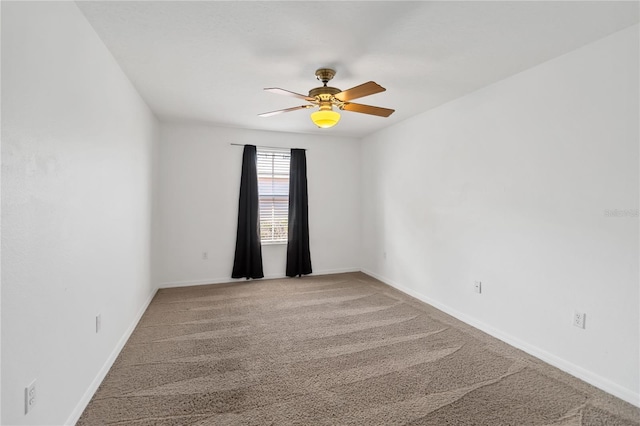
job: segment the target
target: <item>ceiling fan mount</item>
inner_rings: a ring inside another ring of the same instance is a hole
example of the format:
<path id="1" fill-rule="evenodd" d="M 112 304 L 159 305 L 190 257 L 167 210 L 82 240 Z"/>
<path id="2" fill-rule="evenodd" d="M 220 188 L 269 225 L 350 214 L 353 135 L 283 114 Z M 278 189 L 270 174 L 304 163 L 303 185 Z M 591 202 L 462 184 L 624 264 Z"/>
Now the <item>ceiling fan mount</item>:
<path id="1" fill-rule="evenodd" d="M 327 68 L 319 68 L 321 69 L 316 70 L 315 74 L 317 79 L 323 83 L 326 86 L 329 81 L 335 76 L 336 72 L 335 70 Z"/>
<path id="2" fill-rule="evenodd" d="M 312 121 L 319 127 L 327 128 L 337 124 L 340 118 L 340 114 L 332 110 L 334 106 L 340 110 L 344 110 L 378 116 L 387 117 L 393 113 L 393 109 L 384 108 L 354 103 L 351 100 L 382 92 L 386 89 L 372 81 L 354 87 L 343 91 L 334 87 L 327 86 L 327 84 L 336 74 L 335 70 L 327 68 L 319 68 L 315 74 L 317 79 L 323 83 L 323 87 L 317 87 L 310 90 L 308 96 L 278 88 L 265 88 L 264 90 L 306 100 L 310 104 L 259 114 L 262 118 L 286 112 L 316 107 L 320 110 L 311 114 Z"/>

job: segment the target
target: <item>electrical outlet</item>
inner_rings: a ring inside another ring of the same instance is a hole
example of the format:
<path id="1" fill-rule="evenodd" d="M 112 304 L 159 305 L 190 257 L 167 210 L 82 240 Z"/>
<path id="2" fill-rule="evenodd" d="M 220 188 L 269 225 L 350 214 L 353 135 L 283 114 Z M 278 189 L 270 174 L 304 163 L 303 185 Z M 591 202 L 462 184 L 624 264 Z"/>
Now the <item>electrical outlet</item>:
<path id="1" fill-rule="evenodd" d="M 32 411 L 36 403 L 36 379 L 31 384 L 25 388 L 25 415 Z"/>
<path id="2" fill-rule="evenodd" d="M 481 289 L 482 285 L 481 281 L 475 281 L 474 284 L 474 289 L 476 293 L 481 293 L 482 287 Z"/>
<path id="3" fill-rule="evenodd" d="M 573 319 L 573 325 L 578 328 L 585 329 L 585 326 L 586 314 L 581 312 L 575 311 L 574 310 Z"/>
<path id="4" fill-rule="evenodd" d="M 97 314 L 95 318 L 95 327 L 96 333 L 99 333 L 101 330 L 101 314 Z"/>
<path id="5" fill-rule="evenodd" d="M 204 260 L 208 260 L 208 253 L 207 251 L 203 251 L 202 254 L 202 259 Z"/>

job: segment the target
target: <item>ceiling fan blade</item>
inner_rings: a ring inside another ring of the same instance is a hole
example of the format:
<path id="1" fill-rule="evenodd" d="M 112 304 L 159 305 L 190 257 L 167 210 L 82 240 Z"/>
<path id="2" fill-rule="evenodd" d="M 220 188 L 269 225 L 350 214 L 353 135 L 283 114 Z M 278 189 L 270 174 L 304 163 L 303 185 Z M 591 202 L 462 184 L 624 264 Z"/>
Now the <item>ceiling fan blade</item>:
<path id="1" fill-rule="evenodd" d="M 336 94 L 334 97 L 344 102 L 363 97 L 371 95 L 377 93 L 387 90 L 373 81 L 368 82 L 360 85 L 346 90 Z"/>
<path id="2" fill-rule="evenodd" d="M 301 105 L 303 106 L 299 106 L 285 109 L 268 112 L 260 114 L 257 116 L 263 117 L 267 117 L 275 115 L 282 113 L 289 112 L 302 109 L 307 109 L 313 107 L 313 105 Z"/>
<path id="3" fill-rule="evenodd" d="M 383 117 L 387 117 L 391 115 L 395 110 L 391 109 L 373 106 L 366 105 L 355 103 L 345 103 L 342 109 L 349 111 L 367 114 L 379 116 Z"/>
<path id="4" fill-rule="evenodd" d="M 308 101 L 312 101 L 315 99 L 314 98 L 304 95 L 279 88 L 266 88 L 263 90 L 278 94 L 294 97 L 301 99 L 303 99 Z"/>

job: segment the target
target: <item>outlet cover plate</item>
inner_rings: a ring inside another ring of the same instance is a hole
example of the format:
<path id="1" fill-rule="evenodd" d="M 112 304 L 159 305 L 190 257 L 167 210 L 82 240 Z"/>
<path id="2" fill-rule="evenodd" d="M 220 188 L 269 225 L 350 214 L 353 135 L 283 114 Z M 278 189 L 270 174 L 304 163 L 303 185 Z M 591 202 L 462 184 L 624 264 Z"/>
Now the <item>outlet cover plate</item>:
<path id="1" fill-rule="evenodd" d="M 36 403 L 36 380 L 32 380 L 34 381 L 25 388 L 25 415 L 32 411 Z"/>
<path id="2" fill-rule="evenodd" d="M 582 312 L 576 311 L 574 311 L 573 320 L 573 325 L 578 328 L 585 329 L 586 314 Z"/>

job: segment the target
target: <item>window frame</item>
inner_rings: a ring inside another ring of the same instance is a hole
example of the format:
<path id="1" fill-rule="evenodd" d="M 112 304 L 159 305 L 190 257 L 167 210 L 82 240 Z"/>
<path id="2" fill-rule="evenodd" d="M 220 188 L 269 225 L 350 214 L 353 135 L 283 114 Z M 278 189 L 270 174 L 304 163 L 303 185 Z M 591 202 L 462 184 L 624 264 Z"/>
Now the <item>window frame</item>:
<path id="1" fill-rule="evenodd" d="M 267 148 L 258 146 L 256 150 L 257 160 L 258 193 L 259 209 L 260 237 L 261 245 L 280 245 L 287 244 L 288 240 L 288 213 L 289 195 L 290 161 L 291 153 L 289 148 Z M 266 209 L 264 204 L 270 204 L 262 200 L 268 199 L 271 198 L 271 218 L 264 218 L 263 214 Z M 271 227 L 271 235 L 267 238 L 264 237 L 264 227 L 268 225 Z M 275 237 L 278 230 L 282 233 L 284 227 L 284 236 L 280 238 Z M 264 190 L 269 184 L 270 180 L 271 192 L 265 194 Z M 264 173 L 268 166 L 267 161 L 271 162 L 270 173 Z M 277 221 L 284 221 L 284 226 L 277 225 Z M 285 205 L 284 210 L 281 205 L 278 209 L 278 204 Z M 283 181 L 286 176 L 286 186 Z"/>

